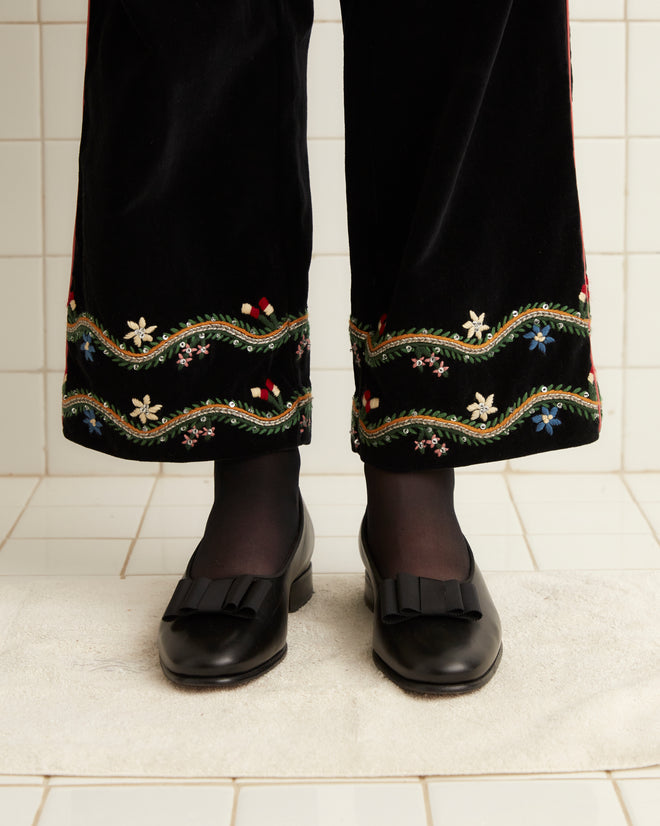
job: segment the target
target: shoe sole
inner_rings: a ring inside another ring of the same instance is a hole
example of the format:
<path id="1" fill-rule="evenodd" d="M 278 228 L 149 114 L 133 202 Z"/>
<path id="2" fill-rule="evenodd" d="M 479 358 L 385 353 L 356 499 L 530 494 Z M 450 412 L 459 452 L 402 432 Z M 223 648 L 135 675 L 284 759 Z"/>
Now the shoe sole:
<path id="1" fill-rule="evenodd" d="M 159 657 L 160 665 L 163 672 L 167 678 L 176 684 L 190 686 L 235 686 L 248 682 L 262 675 L 273 668 L 283 659 L 287 651 L 287 643 L 283 648 L 265 662 L 254 668 L 247 671 L 234 674 L 210 675 L 190 675 L 174 672 L 167 668 Z M 288 613 L 294 613 L 304 606 L 311 598 L 313 594 L 312 569 L 311 562 L 307 569 L 293 581 L 290 587 Z"/>
<path id="2" fill-rule="evenodd" d="M 379 670 L 393 682 L 404 690 L 418 694 L 442 695 L 463 694 L 477 690 L 487 683 L 492 677 L 497 669 L 502 656 L 503 646 L 501 644 L 498 653 L 493 663 L 485 673 L 477 679 L 460 683 L 438 683 L 412 680 L 404 677 L 394 670 L 382 660 L 376 652 L 372 651 L 374 663 Z"/>

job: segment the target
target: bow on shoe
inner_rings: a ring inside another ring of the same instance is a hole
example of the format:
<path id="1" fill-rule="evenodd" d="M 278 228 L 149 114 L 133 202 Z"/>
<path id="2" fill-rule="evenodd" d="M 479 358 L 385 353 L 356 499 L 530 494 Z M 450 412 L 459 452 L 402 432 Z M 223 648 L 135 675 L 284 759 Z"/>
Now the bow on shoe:
<path id="1" fill-rule="evenodd" d="M 272 584 L 270 579 L 257 578 L 247 574 L 232 578 L 220 579 L 211 579 L 203 577 L 193 578 L 184 578 L 179 581 L 163 616 L 165 621 L 196 613 L 221 613 L 251 619 L 256 617 L 266 597 L 271 592 Z"/>
<path id="2" fill-rule="evenodd" d="M 381 581 L 379 590 L 381 618 L 384 623 L 397 623 L 419 616 L 448 616 L 478 621 L 482 615 L 477 590 L 472 582 L 460 582 L 456 580 L 440 580 L 420 577 L 405 573 L 398 573 L 396 577 Z"/>

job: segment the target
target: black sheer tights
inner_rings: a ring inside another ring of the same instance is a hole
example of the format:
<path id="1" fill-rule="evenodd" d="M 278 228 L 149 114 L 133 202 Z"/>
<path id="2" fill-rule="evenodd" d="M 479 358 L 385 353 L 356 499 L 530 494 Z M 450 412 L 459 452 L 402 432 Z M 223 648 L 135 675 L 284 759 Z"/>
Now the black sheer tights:
<path id="1" fill-rule="evenodd" d="M 202 539 L 197 547 L 191 573 L 195 577 L 223 578 L 245 573 L 268 576 L 280 571 L 291 552 L 299 529 L 298 487 L 300 463 L 298 448 L 244 459 L 215 461 L 215 498 Z M 466 543 L 456 517 L 453 503 L 454 469 L 414 472 L 389 472 L 364 464 L 368 495 L 367 527 L 370 550 L 383 577 L 390 577 L 401 571 L 438 579 L 467 578 L 469 564 Z"/>
<path id="2" fill-rule="evenodd" d="M 415 472 L 390 472 L 365 464 L 364 469 L 368 492 L 367 527 L 369 547 L 381 575 L 386 579 L 400 572 L 438 579 L 466 579 L 469 572 L 469 560 L 466 542 L 455 514 L 453 501 L 454 473 L 453 468 Z"/>
<path id="3" fill-rule="evenodd" d="M 300 463 L 299 452 L 296 448 L 244 459 L 215 461 L 214 468 L 215 500 L 208 518 L 204 535 L 197 548 L 191 574 L 196 577 L 223 578 L 247 573 L 268 576 L 278 573 L 286 562 L 295 542 L 299 526 L 298 482 Z"/>

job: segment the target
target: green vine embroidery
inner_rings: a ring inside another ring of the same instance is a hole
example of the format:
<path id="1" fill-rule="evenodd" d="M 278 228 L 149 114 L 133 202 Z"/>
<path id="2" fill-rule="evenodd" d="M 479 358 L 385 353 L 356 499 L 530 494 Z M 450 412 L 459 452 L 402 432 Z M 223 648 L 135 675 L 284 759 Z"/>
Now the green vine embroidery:
<path id="1" fill-rule="evenodd" d="M 227 425 L 259 435 L 265 436 L 278 434 L 297 426 L 302 431 L 310 426 L 311 388 L 304 388 L 301 394 L 284 403 L 278 387 L 268 380 L 265 388 L 252 388 L 253 397 L 267 402 L 274 409 L 264 412 L 251 405 L 224 399 L 208 399 L 206 403 L 198 403 L 161 418 L 159 424 L 151 424 L 159 418 L 154 414 L 161 411 L 162 405 L 153 403 L 148 395 L 141 399 L 132 399 L 134 409 L 128 416 L 115 406 L 84 390 L 71 390 L 63 396 L 63 414 L 65 418 L 81 416 L 90 433 L 101 435 L 104 427 L 111 428 L 135 444 L 146 446 L 167 442 L 177 438 L 188 448 L 193 448 L 200 438 L 213 438 L 217 425 Z M 140 428 L 136 421 L 143 423 Z"/>
<path id="2" fill-rule="evenodd" d="M 353 402 L 351 435 L 356 449 L 361 442 L 376 448 L 403 437 L 410 437 L 414 442 L 414 450 L 423 453 L 430 448 L 440 457 L 448 453 L 447 440 L 470 447 L 499 440 L 517 429 L 523 422 L 531 417 L 537 432 L 544 431 L 552 436 L 552 427 L 561 425 L 557 412 L 563 409 L 588 419 L 599 419 L 599 402 L 591 398 L 589 390 L 566 387 L 560 384 L 532 389 L 492 420 L 476 423 L 476 419 L 488 419 L 490 412 L 498 412 L 498 408 L 493 406 L 491 396 L 481 402 L 477 393 L 477 403 L 466 408 L 473 411 L 470 419 L 443 411 L 426 408 L 404 411 L 368 424 L 364 417 L 368 413 L 363 402 L 362 411 L 355 398 Z"/>
<path id="3" fill-rule="evenodd" d="M 127 321 L 128 331 L 121 338 L 111 334 L 97 319 L 85 313 L 77 314 L 75 300 L 71 299 L 68 306 L 67 339 L 71 342 L 81 341 L 87 360 L 92 360 L 91 353 L 101 353 L 121 367 L 137 370 L 153 368 L 174 357 L 179 369 L 186 369 L 194 358 L 202 358 L 208 355 L 213 342 L 220 341 L 247 352 L 262 353 L 274 350 L 291 340 L 300 341 L 295 355 L 300 358 L 309 347 L 309 326 L 307 314 L 287 316 L 279 320 L 267 300 L 263 298 L 258 307 L 244 303 L 241 308 L 243 314 L 253 321 L 249 321 L 221 314 L 201 316 L 188 320 L 155 339 L 153 334 L 158 325 L 148 324 L 143 316 L 137 321 Z M 96 342 L 96 348 L 92 347 L 92 341 Z"/>
<path id="4" fill-rule="evenodd" d="M 462 326 L 466 331 L 465 335 L 437 329 L 425 329 L 390 332 L 386 333 L 384 319 L 380 322 L 377 330 L 359 324 L 356 318 L 351 318 L 349 329 L 352 350 L 357 364 L 364 362 L 367 366 L 374 367 L 403 356 L 411 357 L 414 369 L 423 369 L 427 365 L 439 376 L 445 375 L 448 369 L 442 361 L 439 371 L 436 365 L 440 358 L 479 362 L 487 360 L 519 337 L 534 338 L 536 342 L 551 344 L 555 340 L 547 335 L 550 329 L 560 332 L 566 332 L 585 337 L 589 335 L 590 325 L 589 318 L 565 305 L 547 303 L 540 306 L 530 304 L 512 312 L 493 327 L 485 323 L 485 313 L 477 314 L 471 310 L 469 320 Z M 545 345 L 538 348 L 540 353 L 545 353 Z"/>

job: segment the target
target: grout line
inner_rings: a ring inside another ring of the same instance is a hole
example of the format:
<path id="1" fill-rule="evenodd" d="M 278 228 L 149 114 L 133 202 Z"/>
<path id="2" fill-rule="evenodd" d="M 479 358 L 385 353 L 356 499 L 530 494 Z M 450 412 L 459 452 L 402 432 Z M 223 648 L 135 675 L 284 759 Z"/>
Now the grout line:
<path id="1" fill-rule="evenodd" d="M 621 479 L 622 483 L 632 498 L 634 503 L 641 513 L 648 526 L 651 533 L 654 537 L 660 544 L 660 537 L 657 533 L 652 522 L 645 512 L 643 504 L 638 499 L 633 488 L 630 485 L 627 480 L 624 472 L 622 470 L 621 475 Z"/>
<path id="2" fill-rule="evenodd" d="M 421 784 L 425 810 L 427 826 L 434 826 L 429 792 L 427 779 L 426 775 L 419 778 Z"/>
<path id="3" fill-rule="evenodd" d="M 127 554 L 119 574 L 120 579 L 126 579 L 126 571 L 132 555 L 133 551 L 141 532 L 145 519 L 156 489 L 159 479 L 162 475 L 162 464 L 160 473 L 155 475 L 152 483 L 152 487 L 144 507 L 142 515 L 134 536 L 131 540 Z"/>
<path id="4" fill-rule="evenodd" d="M 512 505 L 522 528 L 522 535 L 532 562 L 534 571 L 539 573 L 540 567 L 534 554 L 529 539 L 527 530 L 518 505 L 511 489 L 509 478 L 509 472 L 504 472 L 502 475 L 504 483 L 506 486 Z"/>
<path id="5" fill-rule="evenodd" d="M 633 820 L 626 805 L 621 791 L 617 781 L 612 776 L 611 771 L 607 771 L 608 778 L 613 786 L 616 795 L 626 821 L 627 826 L 634 826 Z"/>
<path id="6" fill-rule="evenodd" d="M 44 141 L 45 127 L 44 100 L 44 70 L 43 37 L 41 22 L 41 0 L 38 1 L 37 8 L 38 68 L 39 119 L 40 177 L 41 209 L 40 214 L 41 226 L 40 230 L 41 291 L 42 315 L 41 322 L 43 339 L 42 344 L 42 375 L 41 379 L 42 407 L 41 433 L 43 448 L 43 468 L 47 475 L 49 467 L 48 432 L 47 420 L 49 407 L 47 396 L 48 386 L 46 369 L 47 365 L 47 310 L 46 287 L 46 261 L 45 256 L 46 238 L 45 145 Z"/>
<path id="7" fill-rule="evenodd" d="M 41 800 L 36 812 L 33 820 L 31 826 L 37 826 L 40 820 L 46 801 L 50 791 L 49 778 L 48 776 L 44 776 L 43 780 L 44 784 L 42 796 Z"/>
<path id="8" fill-rule="evenodd" d="M 235 826 L 236 822 L 236 818 L 238 803 L 238 798 L 240 791 L 240 786 L 236 782 L 236 778 L 233 778 L 232 781 L 233 795 L 229 826 Z"/>
<path id="9" fill-rule="evenodd" d="M 0 552 L 6 543 L 11 537 L 17 525 L 27 510 L 28 506 L 29 506 L 36 491 L 45 477 L 45 475 L 39 475 L 38 480 L 32 489 L 27 498 L 18 515 L 12 524 L 10 529 L 5 537 L 0 542 Z"/>
<path id="10" fill-rule="evenodd" d="M 620 446 L 620 467 L 623 472 L 626 466 L 626 437 L 627 413 L 625 401 L 627 397 L 628 379 L 626 368 L 629 357 L 628 346 L 627 291 L 629 287 L 628 227 L 629 197 L 630 138 L 629 133 L 629 98 L 630 86 L 629 77 L 630 55 L 630 27 L 628 17 L 628 0 L 624 0 L 625 40 L 624 88 L 625 92 L 624 105 L 624 134 L 625 138 L 624 155 L 624 202 L 623 225 L 623 290 L 621 311 L 623 332 L 622 344 L 623 371 L 621 376 L 622 390 L 622 400 L 620 432 L 621 439 Z"/>

